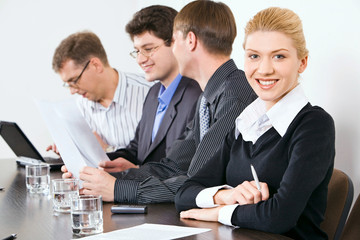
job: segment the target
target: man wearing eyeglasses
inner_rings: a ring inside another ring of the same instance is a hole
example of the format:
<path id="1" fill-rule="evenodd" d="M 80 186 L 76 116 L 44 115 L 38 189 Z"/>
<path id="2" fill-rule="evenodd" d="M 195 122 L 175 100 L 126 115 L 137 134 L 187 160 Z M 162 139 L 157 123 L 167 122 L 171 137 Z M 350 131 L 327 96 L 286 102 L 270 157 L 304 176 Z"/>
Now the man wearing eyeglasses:
<path id="1" fill-rule="evenodd" d="M 63 40 L 56 49 L 53 57 L 53 61 L 52 65 L 55 72 L 58 73 L 63 81 L 63 86 L 69 89 L 71 94 L 77 94 L 81 96 L 77 100 L 80 111 L 95 134 L 104 149 L 108 151 L 124 147 L 126 147 L 134 136 L 136 127 L 141 118 L 143 103 L 151 85 L 140 75 L 118 71 L 110 66 L 104 49 L 99 38 L 94 33 L 87 31 L 72 34 Z M 57 152 L 56 145 L 48 146 L 48 150 L 52 149 Z"/>
<path id="2" fill-rule="evenodd" d="M 178 64 L 172 52 L 173 41 L 172 36 L 173 21 L 177 13 L 177 11 L 169 7 L 156 5 L 145 8 L 136 13 L 131 21 L 127 24 L 126 29 L 133 41 L 135 50 L 130 53 L 145 73 L 145 79 L 150 82 L 160 80 L 149 91 L 144 103 L 142 118 L 139 123 L 136 132 L 135 137 L 126 148 L 118 149 L 116 152 L 108 154 L 111 159 L 116 159 L 112 161 L 101 162 L 98 166 L 109 172 L 118 172 L 126 170 L 130 168 L 136 168 L 150 162 L 157 162 L 166 156 L 167 150 L 171 147 L 172 143 L 182 135 L 186 127 L 192 120 L 195 113 L 196 103 L 199 96 L 202 92 L 197 82 L 191 79 L 184 77 L 179 74 Z M 86 194 L 86 188 L 93 188 L 91 183 L 96 181 L 101 175 L 102 171 L 94 168 L 87 168 L 90 172 L 85 172 L 82 176 L 86 175 L 88 180 L 84 185 Z M 72 175 L 66 172 L 63 177 L 69 177 Z M 112 184 L 106 184 L 108 187 Z"/>

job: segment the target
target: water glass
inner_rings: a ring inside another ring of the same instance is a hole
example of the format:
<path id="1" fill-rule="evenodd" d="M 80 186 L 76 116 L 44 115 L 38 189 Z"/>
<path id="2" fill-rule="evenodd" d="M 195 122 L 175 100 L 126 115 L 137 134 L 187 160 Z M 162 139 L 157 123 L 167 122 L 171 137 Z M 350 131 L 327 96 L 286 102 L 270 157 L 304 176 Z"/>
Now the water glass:
<path id="1" fill-rule="evenodd" d="M 50 166 L 47 164 L 40 164 L 38 165 L 26 165 L 25 169 L 26 173 L 26 186 L 30 193 L 48 193 L 49 191 L 50 179 Z"/>
<path id="2" fill-rule="evenodd" d="M 95 234 L 103 232 L 103 217 L 102 200 L 102 196 L 86 195 L 81 195 L 71 198 L 71 218 L 73 234 L 76 235 L 81 236 Z"/>
<path id="3" fill-rule="evenodd" d="M 54 211 L 59 212 L 65 212 L 69 213 L 71 209 L 71 198 L 79 195 L 79 180 L 77 179 L 56 179 L 52 180 L 52 189 L 53 203 L 53 207 Z"/>

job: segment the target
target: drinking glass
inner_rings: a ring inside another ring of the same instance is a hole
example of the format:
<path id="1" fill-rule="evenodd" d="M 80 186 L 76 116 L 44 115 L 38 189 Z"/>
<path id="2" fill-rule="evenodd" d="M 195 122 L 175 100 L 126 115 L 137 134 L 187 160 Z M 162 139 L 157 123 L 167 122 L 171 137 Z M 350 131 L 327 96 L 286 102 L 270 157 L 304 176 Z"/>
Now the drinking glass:
<path id="1" fill-rule="evenodd" d="M 102 196 L 86 195 L 81 195 L 71 198 L 71 217 L 73 234 L 76 235 L 81 236 L 95 234 L 103 232 L 103 221 L 102 200 Z"/>
<path id="2" fill-rule="evenodd" d="M 47 164 L 41 164 L 37 165 L 26 165 L 25 169 L 26 173 L 26 186 L 29 192 L 32 193 L 48 193 L 49 191 L 50 179 L 50 166 Z"/>
<path id="3" fill-rule="evenodd" d="M 54 211 L 61 212 L 65 212 L 69 213 L 71 210 L 71 198 L 79 195 L 79 180 L 77 179 L 53 179 L 52 182 L 53 207 Z"/>

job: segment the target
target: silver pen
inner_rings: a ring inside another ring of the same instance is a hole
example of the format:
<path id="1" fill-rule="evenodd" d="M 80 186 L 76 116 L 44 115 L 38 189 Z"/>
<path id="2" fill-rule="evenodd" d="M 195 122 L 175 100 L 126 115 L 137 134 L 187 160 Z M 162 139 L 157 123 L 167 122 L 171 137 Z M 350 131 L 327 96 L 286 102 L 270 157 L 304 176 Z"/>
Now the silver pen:
<path id="1" fill-rule="evenodd" d="M 258 177 L 256 172 L 252 164 L 250 164 L 252 174 L 255 181 L 255 183 L 257 187 L 258 190 L 261 191 L 261 189 Z"/>
<path id="2" fill-rule="evenodd" d="M 17 234 L 11 234 L 11 235 L 2 239 L 3 240 L 12 240 L 17 238 Z"/>

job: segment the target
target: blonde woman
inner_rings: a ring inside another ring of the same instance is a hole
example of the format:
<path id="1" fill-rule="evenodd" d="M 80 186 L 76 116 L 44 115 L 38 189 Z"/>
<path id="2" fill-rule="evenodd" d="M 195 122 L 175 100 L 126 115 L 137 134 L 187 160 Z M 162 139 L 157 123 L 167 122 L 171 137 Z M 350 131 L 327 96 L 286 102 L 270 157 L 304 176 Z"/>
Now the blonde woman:
<path id="1" fill-rule="evenodd" d="M 181 217 L 207 221 L 218 221 L 224 224 L 282 234 L 297 239 L 327 239 L 326 234 L 319 228 L 325 213 L 327 194 L 327 188 L 333 169 L 335 150 L 335 132 L 333 118 L 321 108 L 309 103 L 298 80 L 299 76 L 307 67 L 308 53 L 300 19 L 292 10 L 273 7 L 259 12 L 247 23 L 244 42 L 245 58 L 244 68 L 247 79 L 259 98 L 247 107 L 236 120 L 235 130 L 227 136 L 220 151 L 194 176 L 187 181 L 178 191 L 175 202 Z M 256 171 L 259 182 L 255 182 L 250 164 Z"/>

